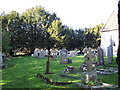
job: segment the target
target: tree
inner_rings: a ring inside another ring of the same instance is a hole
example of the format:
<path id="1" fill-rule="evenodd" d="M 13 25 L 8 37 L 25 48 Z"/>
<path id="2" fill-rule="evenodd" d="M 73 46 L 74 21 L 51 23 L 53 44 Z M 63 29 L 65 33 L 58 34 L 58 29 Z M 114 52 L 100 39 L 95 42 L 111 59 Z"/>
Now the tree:
<path id="1" fill-rule="evenodd" d="M 119 30 L 119 43 L 117 55 L 116 61 L 118 65 L 118 86 L 120 89 L 120 0 L 118 3 L 118 24 L 119 28 L 118 26 Z"/>

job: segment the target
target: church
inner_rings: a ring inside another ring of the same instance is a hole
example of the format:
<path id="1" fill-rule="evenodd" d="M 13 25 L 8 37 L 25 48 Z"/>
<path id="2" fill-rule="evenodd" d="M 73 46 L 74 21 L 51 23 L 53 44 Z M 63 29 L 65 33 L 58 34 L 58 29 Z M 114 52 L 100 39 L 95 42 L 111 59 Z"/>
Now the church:
<path id="1" fill-rule="evenodd" d="M 105 23 L 101 30 L 101 45 L 100 45 L 103 50 L 104 54 L 104 56 L 107 56 L 107 49 L 111 44 L 113 48 L 113 56 L 117 56 L 117 52 L 119 40 L 118 24 L 118 17 L 116 13 L 114 12 L 113 11 L 107 22 L 106 21 L 106 25 Z"/>

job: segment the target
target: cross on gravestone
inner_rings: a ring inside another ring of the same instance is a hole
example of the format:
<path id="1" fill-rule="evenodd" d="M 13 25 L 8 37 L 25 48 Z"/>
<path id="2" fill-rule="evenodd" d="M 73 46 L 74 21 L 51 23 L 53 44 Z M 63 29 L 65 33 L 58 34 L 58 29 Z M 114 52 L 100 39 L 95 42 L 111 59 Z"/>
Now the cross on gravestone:
<path id="1" fill-rule="evenodd" d="M 87 46 L 83 49 L 84 57 L 84 63 L 86 63 L 86 59 L 87 51 L 88 50 Z"/>
<path id="2" fill-rule="evenodd" d="M 60 64 L 67 64 L 68 62 L 68 57 L 67 54 L 68 56 L 68 51 L 64 48 L 60 51 Z"/>
<path id="3" fill-rule="evenodd" d="M 103 49 L 100 47 L 99 46 L 97 50 L 98 60 L 98 65 L 103 65 L 104 67 L 104 60 Z"/>

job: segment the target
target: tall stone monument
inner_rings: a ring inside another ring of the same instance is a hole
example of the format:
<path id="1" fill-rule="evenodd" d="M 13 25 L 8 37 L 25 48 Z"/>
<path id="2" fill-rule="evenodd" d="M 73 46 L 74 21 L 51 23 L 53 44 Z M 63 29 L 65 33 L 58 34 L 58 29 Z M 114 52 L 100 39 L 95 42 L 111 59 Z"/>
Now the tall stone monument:
<path id="1" fill-rule="evenodd" d="M 81 77 L 82 82 L 85 82 L 87 85 L 90 81 L 94 81 L 97 80 L 97 73 L 96 73 L 94 69 L 93 71 L 92 62 L 92 53 L 91 48 L 89 48 L 86 54 L 86 58 L 87 66 L 87 71 L 83 72 L 82 73 L 82 77 L 81 75 L 82 79 Z"/>
<path id="2" fill-rule="evenodd" d="M 68 56 L 68 51 L 64 48 L 60 51 L 60 64 L 67 64 L 68 62 L 68 57 L 67 54 Z"/>

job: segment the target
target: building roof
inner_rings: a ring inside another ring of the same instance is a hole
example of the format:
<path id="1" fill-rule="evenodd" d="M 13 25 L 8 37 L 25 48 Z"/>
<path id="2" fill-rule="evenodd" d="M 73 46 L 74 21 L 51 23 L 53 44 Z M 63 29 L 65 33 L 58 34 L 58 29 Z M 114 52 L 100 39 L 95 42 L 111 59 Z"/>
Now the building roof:
<path id="1" fill-rule="evenodd" d="M 112 12 L 112 13 L 108 20 L 107 21 L 107 22 L 103 27 L 101 30 L 102 32 L 111 31 L 118 30 L 118 17 L 116 13 L 114 12 Z"/>

